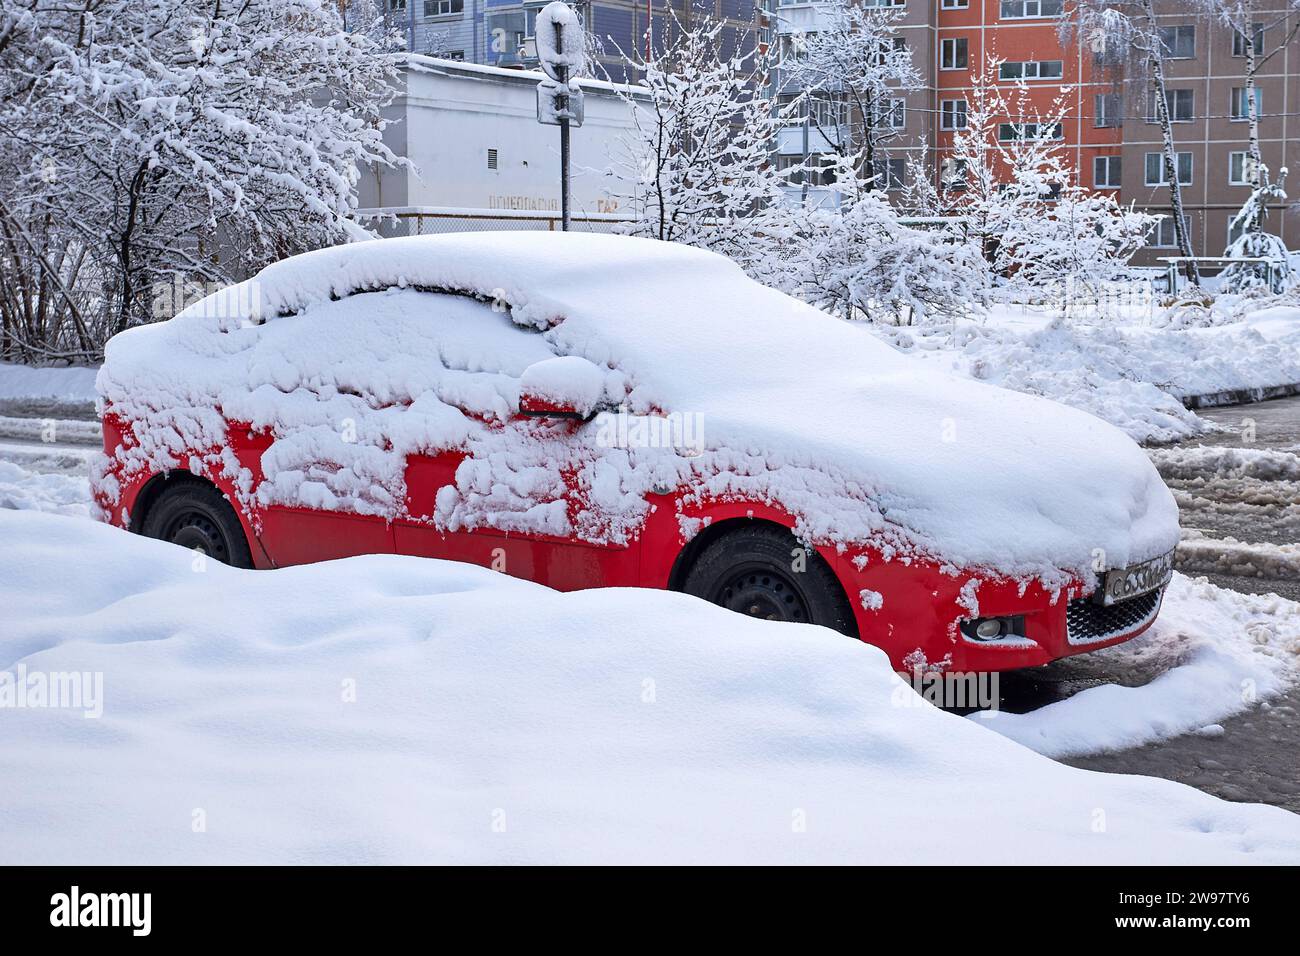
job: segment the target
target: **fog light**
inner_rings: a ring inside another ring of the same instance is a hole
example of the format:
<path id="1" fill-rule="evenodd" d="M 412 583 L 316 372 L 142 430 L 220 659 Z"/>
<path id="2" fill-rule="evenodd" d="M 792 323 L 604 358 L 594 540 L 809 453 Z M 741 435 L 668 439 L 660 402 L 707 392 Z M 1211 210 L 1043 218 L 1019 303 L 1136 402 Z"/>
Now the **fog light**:
<path id="1" fill-rule="evenodd" d="M 990 640 L 998 638 L 1002 633 L 1002 621 L 999 619 L 984 619 L 979 621 L 975 626 L 975 636 L 982 640 Z"/>

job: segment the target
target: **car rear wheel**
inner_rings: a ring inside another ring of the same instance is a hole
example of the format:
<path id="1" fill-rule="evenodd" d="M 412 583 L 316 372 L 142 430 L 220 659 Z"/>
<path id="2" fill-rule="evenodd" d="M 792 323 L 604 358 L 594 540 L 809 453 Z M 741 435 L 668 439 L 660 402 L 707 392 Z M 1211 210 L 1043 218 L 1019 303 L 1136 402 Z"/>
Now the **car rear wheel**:
<path id="1" fill-rule="evenodd" d="M 769 620 L 818 624 L 857 638 L 856 624 L 850 607 L 832 570 L 816 551 L 805 552 L 789 531 L 768 525 L 758 525 L 731 530 L 706 546 L 689 570 L 683 582 L 683 591 L 748 616 Z"/>
<path id="2" fill-rule="evenodd" d="M 166 488 L 152 505 L 143 523 L 142 532 L 147 536 L 170 542 L 191 550 L 197 550 L 214 559 L 236 567 L 252 568 L 251 554 L 241 526 L 231 505 L 214 486 L 186 481 Z"/>

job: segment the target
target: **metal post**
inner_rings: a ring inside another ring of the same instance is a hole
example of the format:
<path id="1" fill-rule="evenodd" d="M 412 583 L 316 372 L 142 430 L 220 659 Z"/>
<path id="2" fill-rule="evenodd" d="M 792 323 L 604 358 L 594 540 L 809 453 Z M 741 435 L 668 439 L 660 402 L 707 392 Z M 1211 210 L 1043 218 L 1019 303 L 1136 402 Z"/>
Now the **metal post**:
<path id="1" fill-rule="evenodd" d="M 569 99 L 568 95 L 559 95 L 557 101 L 561 117 L 559 121 L 560 131 L 561 183 L 562 231 L 570 231 L 570 127 L 568 117 Z M 567 66 L 559 65 L 557 69 L 562 87 L 567 90 L 569 74 Z M 561 24 L 555 23 L 557 52 L 563 53 L 563 32 Z"/>

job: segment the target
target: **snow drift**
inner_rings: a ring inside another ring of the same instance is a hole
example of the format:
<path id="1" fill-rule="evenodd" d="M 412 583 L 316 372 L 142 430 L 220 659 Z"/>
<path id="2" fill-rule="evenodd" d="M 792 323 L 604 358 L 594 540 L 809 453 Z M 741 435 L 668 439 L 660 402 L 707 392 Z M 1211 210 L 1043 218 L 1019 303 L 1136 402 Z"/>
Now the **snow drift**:
<path id="1" fill-rule="evenodd" d="M 642 590 L 601 590 L 562 594 L 471 565 L 376 555 L 270 572 L 240 572 L 165 544 L 83 520 L 0 510 L 0 605 L 6 608 L 0 670 L 102 674 L 102 717 L 87 718 L 81 709 L 9 708 L 0 722 L 0 753 L 8 780 L 0 795 L 6 864 L 713 862 L 865 863 L 1300 863 L 1300 818 L 1276 808 L 1227 803 L 1167 781 L 1087 772 L 1061 766 L 966 720 L 934 710 L 897 679 L 882 652 L 819 627 L 754 621 L 682 595 Z"/>
<path id="2" fill-rule="evenodd" d="M 871 543 L 893 554 L 934 556 L 952 565 L 1061 583 L 1061 571 L 1089 580 L 1097 548 L 1117 567 L 1165 553 L 1177 544 L 1177 508 L 1151 464 L 1125 435 L 1091 416 L 1045 401 L 921 368 L 863 331 L 750 280 L 729 260 L 700 250 L 642 239 L 578 234 L 496 233 L 402 238 L 327 249 L 275 263 L 249 282 L 206 299 L 167 323 L 130 330 L 111 340 L 97 386 L 113 412 L 144 424 L 145 443 L 122 454 L 124 471 L 178 467 L 225 472 L 249 509 L 282 502 L 397 517 L 403 508 L 405 455 L 454 448 L 471 453 L 437 506 L 440 525 L 579 535 L 590 540 L 626 540 L 645 518 L 649 488 L 680 483 L 698 498 L 752 497 L 778 504 L 794 515 L 805 539 L 842 546 Z M 604 371 L 604 404 L 638 415 L 692 414 L 704 421 L 705 451 L 608 447 L 590 427 L 559 443 L 541 425 L 500 427 L 517 410 L 520 378 L 530 366 L 558 356 L 581 356 Z M 267 480 L 256 490 L 230 454 L 191 459 L 186 449 L 220 448 L 228 419 L 270 429 L 276 441 L 261 461 Z M 589 492 L 575 518 L 556 499 L 567 470 Z M 96 476 L 101 492 L 115 490 L 102 461 Z"/>

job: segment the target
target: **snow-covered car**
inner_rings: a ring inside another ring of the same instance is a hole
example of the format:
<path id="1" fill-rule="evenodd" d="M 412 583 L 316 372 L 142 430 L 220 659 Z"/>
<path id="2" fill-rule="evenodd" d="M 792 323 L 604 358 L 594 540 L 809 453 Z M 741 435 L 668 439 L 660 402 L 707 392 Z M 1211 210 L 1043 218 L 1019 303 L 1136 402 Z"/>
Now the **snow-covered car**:
<path id="1" fill-rule="evenodd" d="M 245 567 L 270 568 L 367 553 L 397 553 L 474 562 L 560 589 L 632 586 L 681 590 L 755 617 L 821 624 L 881 646 L 899 669 L 944 666 L 967 671 L 1024 667 L 1132 638 L 1155 620 L 1178 536 L 1177 506 L 1144 453 L 1122 433 L 1092 416 L 1046 401 L 926 369 L 860 329 L 752 281 L 724 257 L 677 245 L 624 237 L 539 233 L 492 233 L 366 241 L 292 257 L 188 308 L 169 322 L 128 330 L 110 341 L 100 376 L 105 452 L 95 465 L 92 486 L 104 520 Z"/>

